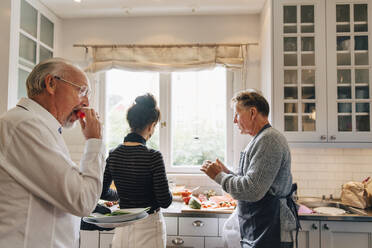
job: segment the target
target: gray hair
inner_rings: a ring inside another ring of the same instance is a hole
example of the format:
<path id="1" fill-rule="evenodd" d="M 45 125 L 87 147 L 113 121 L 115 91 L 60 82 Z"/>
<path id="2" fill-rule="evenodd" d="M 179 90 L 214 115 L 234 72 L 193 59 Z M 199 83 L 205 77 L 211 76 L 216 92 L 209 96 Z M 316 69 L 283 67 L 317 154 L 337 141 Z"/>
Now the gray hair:
<path id="1" fill-rule="evenodd" d="M 32 97 L 40 94 L 44 91 L 45 87 L 45 77 L 50 74 L 51 75 L 57 75 L 63 77 L 65 72 L 69 70 L 74 69 L 80 70 L 69 61 L 61 58 L 52 58 L 43 61 L 36 65 L 26 80 L 27 92 L 28 97 Z"/>

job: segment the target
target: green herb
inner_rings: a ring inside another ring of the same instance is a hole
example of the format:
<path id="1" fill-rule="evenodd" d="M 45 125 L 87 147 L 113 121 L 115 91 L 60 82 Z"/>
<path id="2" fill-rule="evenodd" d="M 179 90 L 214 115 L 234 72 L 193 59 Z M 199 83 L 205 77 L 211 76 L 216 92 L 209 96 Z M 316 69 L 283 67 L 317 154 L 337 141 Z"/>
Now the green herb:
<path id="1" fill-rule="evenodd" d="M 117 211 L 113 211 L 115 212 L 105 214 L 105 216 L 116 216 L 121 215 L 130 214 L 130 212 L 126 212 L 118 210 Z"/>

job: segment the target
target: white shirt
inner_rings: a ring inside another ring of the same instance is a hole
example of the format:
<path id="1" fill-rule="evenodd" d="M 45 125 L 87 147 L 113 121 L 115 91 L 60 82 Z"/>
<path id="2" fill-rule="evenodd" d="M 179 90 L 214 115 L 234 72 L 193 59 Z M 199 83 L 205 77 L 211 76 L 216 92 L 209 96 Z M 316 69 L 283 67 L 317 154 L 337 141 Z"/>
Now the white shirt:
<path id="1" fill-rule="evenodd" d="M 80 216 L 87 216 L 93 211 L 100 196 L 102 188 L 103 171 L 105 166 L 104 155 L 104 147 L 101 139 L 91 139 L 87 140 L 81 161 L 80 170 L 71 159 L 67 148 L 62 136 L 59 132 L 60 124 L 47 110 L 31 99 L 22 98 L 17 106 L 0 117 L 0 247 L 25 248 L 78 247 L 79 242 Z"/>

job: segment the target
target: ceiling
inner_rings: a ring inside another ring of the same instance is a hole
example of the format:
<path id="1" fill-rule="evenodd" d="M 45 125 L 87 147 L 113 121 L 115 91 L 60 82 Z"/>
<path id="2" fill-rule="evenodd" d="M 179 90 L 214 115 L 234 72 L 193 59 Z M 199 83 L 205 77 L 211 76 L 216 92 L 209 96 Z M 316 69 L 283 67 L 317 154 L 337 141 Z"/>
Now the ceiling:
<path id="1" fill-rule="evenodd" d="M 72 0 L 38 0 L 41 2 L 54 13 L 61 18 L 83 18 L 106 17 L 142 16 L 155 16 L 178 15 L 208 15 L 245 14 L 260 13 L 266 0 L 81 0 L 80 4 Z"/>

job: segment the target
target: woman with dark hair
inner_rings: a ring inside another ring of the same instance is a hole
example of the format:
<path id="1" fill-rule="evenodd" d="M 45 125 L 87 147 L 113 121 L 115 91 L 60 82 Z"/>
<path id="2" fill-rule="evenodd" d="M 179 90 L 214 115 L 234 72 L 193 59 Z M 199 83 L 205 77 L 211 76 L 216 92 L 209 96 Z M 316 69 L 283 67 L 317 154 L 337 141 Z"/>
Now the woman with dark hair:
<path id="1" fill-rule="evenodd" d="M 163 158 L 160 152 L 146 147 L 146 142 L 153 134 L 156 126 L 160 119 L 160 110 L 156 105 L 156 101 L 153 95 L 149 94 L 136 97 L 134 104 L 128 109 L 127 118 L 131 132 L 124 138 L 124 142 L 111 151 L 107 160 L 106 169 L 104 175 L 103 190 L 102 195 L 106 194 L 113 179 L 117 190 L 120 201 L 120 208 L 138 208 L 151 207 L 147 218 L 128 226 L 120 227 L 116 228 L 113 240 L 113 248 L 119 248 L 127 247 L 134 248 L 139 247 L 154 248 L 165 247 L 166 243 L 166 234 L 164 218 L 159 210 L 162 208 L 166 208 L 172 203 L 172 195 L 169 190 Z"/>

